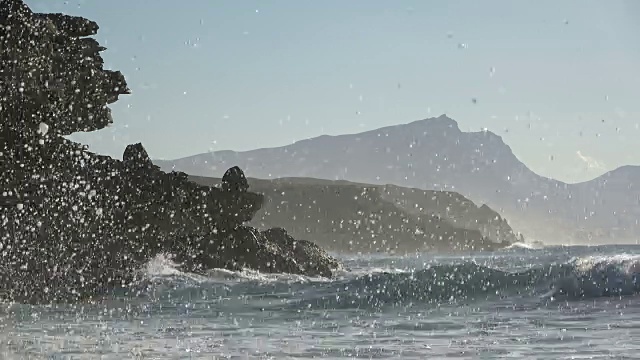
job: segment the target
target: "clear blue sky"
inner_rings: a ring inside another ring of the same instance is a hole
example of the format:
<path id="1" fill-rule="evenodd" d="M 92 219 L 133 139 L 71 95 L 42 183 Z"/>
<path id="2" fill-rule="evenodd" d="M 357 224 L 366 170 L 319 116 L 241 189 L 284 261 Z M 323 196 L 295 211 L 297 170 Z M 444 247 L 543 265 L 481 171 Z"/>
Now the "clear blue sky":
<path id="1" fill-rule="evenodd" d="M 103 53 L 107 66 L 125 73 L 133 93 L 114 105 L 114 127 L 90 134 L 75 135 L 71 138 L 89 144 L 93 151 L 120 157 L 126 144 L 141 141 L 154 158 L 176 158 L 214 150 L 244 150 L 282 145 L 323 134 L 352 133 L 448 113 L 458 121 L 462 130 L 488 129 L 502 136 L 522 161 L 540 174 L 571 182 L 589 179 L 623 164 L 640 164 L 640 1 L 458 1 L 304 0 L 274 1 L 146 0 L 72 1 L 26 0 L 35 11 L 67 13 L 84 16 L 100 23 L 98 40 L 109 49 Z"/>

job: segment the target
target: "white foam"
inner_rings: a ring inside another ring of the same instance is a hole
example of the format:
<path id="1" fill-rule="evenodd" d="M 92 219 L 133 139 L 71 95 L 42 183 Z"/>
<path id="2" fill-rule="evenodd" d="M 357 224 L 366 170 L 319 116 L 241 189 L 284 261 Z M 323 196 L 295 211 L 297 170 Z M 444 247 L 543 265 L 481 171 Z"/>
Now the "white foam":
<path id="1" fill-rule="evenodd" d="M 504 248 L 505 249 L 518 249 L 518 248 L 531 250 L 535 250 L 540 249 L 544 247 L 542 244 L 532 243 L 520 242 L 516 242 Z"/>
<path id="2" fill-rule="evenodd" d="M 350 275 L 355 276 L 370 275 L 382 273 L 390 273 L 394 274 L 409 273 L 413 271 L 406 269 L 391 267 L 380 267 L 378 268 L 364 268 L 356 269 L 352 271 L 346 272 L 342 275 Z"/>
<path id="3" fill-rule="evenodd" d="M 624 254 L 608 255 L 598 255 L 575 258 L 571 260 L 577 271 L 588 272 L 598 266 L 611 264 L 612 265 L 617 265 L 628 274 L 640 274 L 640 255 Z"/>
<path id="4" fill-rule="evenodd" d="M 244 269 L 241 271 L 234 271 L 223 269 L 212 269 L 207 272 L 207 278 L 211 280 L 218 280 L 243 282 L 250 281 L 264 283 L 278 282 L 293 283 L 318 282 L 330 281 L 330 279 L 319 277 L 312 277 L 300 275 L 281 273 L 263 273 L 250 269 Z"/>
<path id="5" fill-rule="evenodd" d="M 174 263 L 166 254 L 160 254 L 148 262 L 143 270 L 144 274 L 151 279 L 157 280 L 158 279 L 176 277 L 184 278 L 198 283 L 202 283 L 207 281 L 206 277 L 195 274 L 182 272 L 178 268 L 178 264 Z"/>
<path id="6" fill-rule="evenodd" d="M 262 283 L 280 282 L 289 283 L 322 282 L 326 282 L 331 281 L 331 279 L 320 277 L 312 277 L 299 275 L 280 273 L 261 273 L 257 271 L 249 269 L 245 269 L 241 271 L 234 271 L 218 268 L 207 271 L 206 275 L 201 275 L 179 271 L 179 265 L 174 262 L 165 254 L 160 254 L 147 263 L 143 271 L 150 279 L 159 280 L 170 278 L 181 278 L 199 283 L 212 282 L 229 284 L 250 281 Z"/>

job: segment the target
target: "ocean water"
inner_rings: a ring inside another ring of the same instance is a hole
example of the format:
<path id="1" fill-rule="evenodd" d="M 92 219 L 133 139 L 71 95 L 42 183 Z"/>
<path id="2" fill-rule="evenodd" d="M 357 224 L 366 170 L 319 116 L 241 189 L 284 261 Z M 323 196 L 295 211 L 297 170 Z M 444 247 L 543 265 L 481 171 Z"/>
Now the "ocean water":
<path id="1" fill-rule="evenodd" d="M 168 261 L 159 256 L 144 270 L 148 275 L 144 293 L 134 297 L 112 297 L 99 304 L 77 304 L 46 306 L 5 304 L 0 307 L 0 359 L 376 359 L 482 359 L 505 358 L 536 359 L 585 359 L 638 358 L 640 352 L 640 280 L 636 283 L 636 274 L 640 274 L 640 247 L 601 246 L 597 247 L 550 247 L 539 249 L 516 247 L 497 252 L 449 256 L 424 254 L 402 257 L 378 256 L 359 256 L 343 258 L 349 269 L 333 280 L 285 275 L 267 275 L 250 272 L 212 271 L 207 277 L 181 273 Z"/>

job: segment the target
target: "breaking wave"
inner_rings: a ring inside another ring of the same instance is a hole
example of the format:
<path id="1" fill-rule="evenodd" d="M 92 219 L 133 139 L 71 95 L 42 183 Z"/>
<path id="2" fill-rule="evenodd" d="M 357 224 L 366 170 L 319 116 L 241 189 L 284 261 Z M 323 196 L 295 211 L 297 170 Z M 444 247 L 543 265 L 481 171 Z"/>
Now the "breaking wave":
<path id="1" fill-rule="evenodd" d="M 493 268 L 473 262 L 434 265 L 418 270 L 386 269 L 378 268 L 365 271 L 346 272 L 334 279 L 316 278 L 284 274 L 264 274 L 252 271 L 237 272 L 218 269 L 210 272 L 207 276 L 182 273 L 176 269 L 176 265 L 163 258 L 152 261 L 147 268 L 147 273 L 157 293 L 171 292 L 174 299 L 181 296 L 205 293 L 232 304 L 235 299 L 242 298 L 245 305 L 251 305 L 253 299 L 262 309 L 269 307 L 300 309 L 334 309 L 347 308 L 376 309 L 391 306 L 410 306 L 416 304 L 457 304 L 503 297 L 532 297 L 546 301 L 567 300 L 629 295 L 640 293 L 640 256 L 621 255 L 573 258 L 566 263 L 545 265 L 518 272 L 511 272 Z"/>
<path id="2" fill-rule="evenodd" d="M 543 248 L 545 246 L 542 244 L 532 243 L 516 242 L 504 248 L 505 250 L 518 249 L 535 250 Z"/>

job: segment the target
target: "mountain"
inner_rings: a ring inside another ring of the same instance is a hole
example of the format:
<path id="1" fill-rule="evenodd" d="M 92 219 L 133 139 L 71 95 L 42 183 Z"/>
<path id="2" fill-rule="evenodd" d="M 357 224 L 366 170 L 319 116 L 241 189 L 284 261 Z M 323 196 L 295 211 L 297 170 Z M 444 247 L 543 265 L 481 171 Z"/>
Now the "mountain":
<path id="1" fill-rule="evenodd" d="M 529 169 L 516 157 L 501 137 L 489 131 L 463 132 L 452 118 L 442 116 L 355 134 L 317 137 L 281 147 L 252 150 L 244 152 L 222 151 L 207 153 L 170 161 L 155 161 L 165 170 L 173 169 L 200 176 L 221 176 L 224 170 L 235 165 L 242 167 L 250 177 L 268 179 L 284 177 L 303 177 L 377 184 L 391 184 L 411 188 L 455 191 L 478 203 L 486 204 L 508 219 L 514 230 L 524 233 L 526 237 L 553 244 L 564 243 L 613 243 L 634 242 L 640 231 L 634 216 L 638 214 L 638 201 L 629 192 L 640 177 L 640 171 L 635 167 L 622 168 L 585 183 L 570 184 L 540 176 Z"/>
<path id="2" fill-rule="evenodd" d="M 325 249 L 343 252 L 383 252 L 410 253 L 418 250 L 445 251 L 493 250 L 507 246 L 519 240 L 505 219 L 485 205 L 479 206 L 456 192 L 422 190 L 405 188 L 392 185 L 376 185 L 305 178 L 283 178 L 275 180 L 248 179 L 250 191 L 263 194 L 265 200 L 261 209 L 248 224 L 261 229 L 284 227 L 293 238 L 312 240 Z M 191 176 L 190 180 L 202 185 L 218 187 L 221 179 Z"/>
<path id="3" fill-rule="evenodd" d="M 622 166 L 590 181 L 571 185 L 571 196 L 573 196 L 576 209 L 583 209 L 582 214 L 587 222 L 592 222 L 592 227 L 597 230 L 592 232 L 583 231 L 579 234 L 589 242 L 599 238 L 622 238 L 626 235 L 628 242 L 636 243 L 640 232 L 639 222 L 640 218 L 640 166 Z"/>

